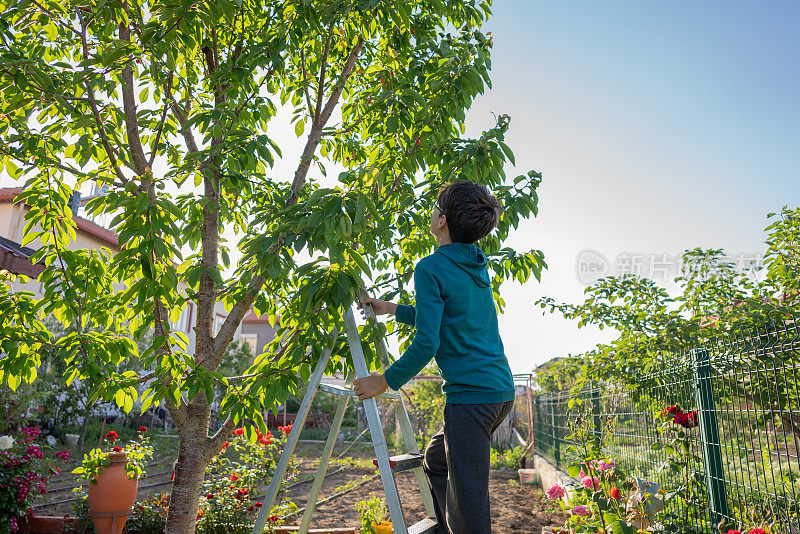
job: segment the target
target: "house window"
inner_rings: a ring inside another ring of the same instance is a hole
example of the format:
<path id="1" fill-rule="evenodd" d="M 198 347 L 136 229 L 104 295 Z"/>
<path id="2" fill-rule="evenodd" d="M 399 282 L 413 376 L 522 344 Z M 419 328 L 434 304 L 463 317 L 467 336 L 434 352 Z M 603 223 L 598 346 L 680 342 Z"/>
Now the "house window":
<path id="1" fill-rule="evenodd" d="M 217 336 L 221 327 L 224 322 L 226 318 L 226 316 L 221 314 L 216 314 L 214 322 L 214 336 Z"/>
<path id="2" fill-rule="evenodd" d="M 192 324 L 194 304 L 190 302 L 188 302 L 182 312 L 178 320 L 174 326 L 175 331 L 190 333 Z"/>
<path id="3" fill-rule="evenodd" d="M 256 355 L 258 348 L 258 334 L 244 334 L 239 337 L 240 342 L 242 346 L 248 346 L 252 355 Z"/>

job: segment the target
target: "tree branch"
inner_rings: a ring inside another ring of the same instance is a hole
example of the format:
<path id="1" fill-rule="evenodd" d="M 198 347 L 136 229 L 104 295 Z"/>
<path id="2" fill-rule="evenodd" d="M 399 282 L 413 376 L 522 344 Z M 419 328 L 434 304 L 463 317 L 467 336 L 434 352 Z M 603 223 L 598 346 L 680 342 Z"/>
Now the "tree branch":
<path id="1" fill-rule="evenodd" d="M 198 147 L 194 138 L 193 134 L 188 126 L 188 118 L 185 111 L 179 105 L 172 94 L 171 86 L 165 86 L 165 95 L 170 104 L 170 106 L 181 127 L 181 131 L 190 153 L 198 153 Z"/>
<path id="2" fill-rule="evenodd" d="M 325 47 L 321 61 L 320 71 L 318 80 L 317 99 L 316 106 L 313 118 L 315 126 L 319 118 L 322 108 L 322 103 L 324 96 L 324 89 L 326 72 L 331 40 L 333 35 L 334 23 L 331 22 L 328 29 L 328 36 L 326 40 Z"/>
<path id="3" fill-rule="evenodd" d="M 157 153 L 157 149 L 161 136 L 165 122 L 167 113 L 170 105 L 169 100 L 165 98 L 164 106 L 155 138 L 155 139 L 152 145 L 150 157 L 148 161 L 148 167 L 152 168 Z M 174 74 L 170 73 L 167 83 L 171 89 Z"/>
<path id="4" fill-rule="evenodd" d="M 291 188 L 291 193 L 286 205 L 293 205 L 297 203 L 299 192 L 305 184 L 307 174 L 314 154 L 322 136 L 322 130 L 329 119 L 338 102 L 345 85 L 351 74 L 358 56 L 364 45 L 364 37 L 359 37 L 358 41 L 351 50 L 339 79 L 321 113 L 311 130 L 298 167 L 295 174 Z"/>
<path id="5" fill-rule="evenodd" d="M 263 276 L 257 275 L 249 283 L 244 296 L 235 304 L 223 323 L 214 341 L 214 348 L 206 365 L 207 367 L 214 366 L 218 366 L 225 354 L 229 345 L 232 341 L 239 324 L 254 302 L 266 280 Z"/>
<path id="6" fill-rule="evenodd" d="M 146 157 L 141 142 L 139 131 L 135 98 L 134 95 L 134 86 L 132 61 L 128 60 L 121 73 L 122 83 L 122 97 L 128 145 L 130 151 L 134 169 L 137 175 L 141 175 L 146 174 L 148 166 Z M 130 42 L 130 27 L 125 23 L 121 23 L 119 27 L 119 32 L 120 40 Z M 127 2 L 123 2 L 123 6 L 127 6 Z"/>
<path id="7" fill-rule="evenodd" d="M 101 142 L 117 177 L 123 184 L 127 184 L 129 180 L 122 173 L 118 165 L 116 154 L 109 142 L 105 132 L 101 116 L 100 115 L 92 86 L 88 76 L 90 72 L 88 66 L 83 69 L 87 75 L 87 79 L 85 83 L 87 94 L 94 119 L 101 137 Z M 80 17 L 81 25 L 81 30 L 80 35 L 84 60 L 88 60 L 89 56 L 86 32 L 87 28 L 87 23 Z"/>
<path id="8" fill-rule="evenodd" d="M 50 11 L 37 1 L 36 0 L 32 0 L 32 3 L 36 5 L 40 10 L 48 15 L 52 18 L 54 22 L 66 29 L 74 33 L 80 37 L 81 33 L 73 27 L 63 22 Z"/>
<path id="9" fill-rule="evenodd" d="M 208 444 L 210 448 L 210 452 L 214 454 L 218 453 L 222 447 L 222 446 L 231 434 L 235 425 L 232 416 L 229 414 L 216 433 L 209 438 Z"/>
<path id="10" fill-rule="evenodd" d="M 301 63 L 301 70 L 303 74 L 304 81 L 303 85 L 303 89 L 306 101 L 308 107 L 309 115 L 311 118 L 313 123 L 315 119 L 314 114 L 314 107 L 312 104 L 308 90 L 308 81 L 307 83 L 308 76 L 305 64 L 305 58 L 304 51 L 301 47 L 300 53 Z"/>

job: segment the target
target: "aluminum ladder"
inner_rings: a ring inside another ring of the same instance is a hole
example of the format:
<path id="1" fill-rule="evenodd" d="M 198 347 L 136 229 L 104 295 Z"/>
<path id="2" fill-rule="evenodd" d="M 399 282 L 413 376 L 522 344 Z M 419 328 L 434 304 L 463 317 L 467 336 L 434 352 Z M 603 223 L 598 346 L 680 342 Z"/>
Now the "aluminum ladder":
<path id="1" fill-rule="evenodd" d="M 394 534 L 429 534 L 436 530 L 435 512 L 432 496 L 422 466 L 422 456 L 419 451 L 407 411 L 400 393 L 390 390 L 379 396 L 393 402 L 398 423 L 407 452 L 401 456 L 390 457 L 375 398 L 367 399 L 363 404 L 376 457 L 373 462 L 378 466 L 393 527 Z M 269 511 L 274 502 L 317 391 L 321 390 L 341 397 L 320 459 L 319 465 L 299 527 L 298 534 L 307 533 L 333 450 L 348 403 L 352 399 L 358 403 L 357 397 L 351 387 L 353 376 L 348 376 L 344 387 L 322 382 L 323 375 L 331 354 L 331 348 L 325 348 L 308 382 L 308 387 L 289 435 L 251 534 L 262 534 Z M 393 473 L 409 470 L 413 470 L 428 517 L 410 526 L 406 523 Z M 346 333 L 356 377 L 363 377 L 369 374 L 353 310 L 350 306 L 344 313 Z M 384 370 L 390 363 L 384 337 L 380 336 L 375 347 Z M 366 304 L 365 315 L 371 323 L 376 320 L 372 307 Z"/>

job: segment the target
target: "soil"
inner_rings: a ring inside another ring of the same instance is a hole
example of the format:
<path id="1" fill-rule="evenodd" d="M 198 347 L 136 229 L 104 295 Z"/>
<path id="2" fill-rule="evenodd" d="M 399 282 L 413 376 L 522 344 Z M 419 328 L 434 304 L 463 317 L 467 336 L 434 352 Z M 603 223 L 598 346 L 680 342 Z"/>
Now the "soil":
<path id="1" fill-rule="evenodd" d="M 492 519 L 492 533 L 505 534 L 539 533 L 544 526 L 563 525 L 564 517 L 553 512 L 539 485 L 518 485 L 517 471 L 509 470 L 492 471 L 489 490 Z M 323 528 L 359 525 L 359 515 L 355 508 L 357 502 L 367 499 L 372 492 L 382 497 L 384 491 L 379 477 L 346 494 L 316 507 L 311 524 L 311 528 Z M 407 522 L 411 524 L 425 517 L 425 511 L 415 477 L 410 471 L 395 475 Z M 337 487 L 342 486 L 348 482 L 375 473 L 374 469 L 350 467 L 343 471 L 326 477 L 320 495 L 319 501 L 334 493 Z M 310 482 L 291 489 L 292 500 L 301 508 L 305 505 L 311 486 Z M 299 468 L 303 475 L 315 473 L 315 468 L 305 463 Z M 286 523 L 297 526 L 301 520 L 299 515 Z M 333 466 L 328 471 L 336 470 Z"/>

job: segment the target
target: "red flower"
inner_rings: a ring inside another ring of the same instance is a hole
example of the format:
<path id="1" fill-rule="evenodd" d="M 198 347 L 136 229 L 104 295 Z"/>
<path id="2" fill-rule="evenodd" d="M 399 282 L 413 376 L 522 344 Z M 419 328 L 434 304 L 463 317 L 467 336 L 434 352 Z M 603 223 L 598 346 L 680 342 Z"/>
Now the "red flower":
<path id="1" fill-rule="evenodd" d="M 235 494 L 235 498 L 240 499 L 240 500 L 246 497 L 249 492 L 250 491 L 244 488 L 240 488 Z"/>
<path id="2" fill-rule="evenodd" d="M 732 529 L 731 529 L 726 533 L 729 534 L 742 534 L 741 531 Z"/>
<path id="3" fill-rule="evenodd" d="M 65 461 L 69 461 L 69 452 L 65 450 L 64 451 L 60 451 L 55 454 L 56 457 Z"/>
<path id="4" fill-rule="evenodd" d="M 110 442 L 114 442 L 118 437 L 118 433 L 112 430 L 105 434 L 105 439 L 109 441 Z"/>
<path id="5" fill-rule="evenodd" d="M 275 522 L 278 521 L 278 517 L 276 515 L 272 515 L 268 517 L 269 521 Z"/>
<path id="6" fill-rule="evenodd" d="M 287 437 L 291 431 L 293 425 L 289 425 L 285 426 L 279 427 L 279 429 L 282 433 L 284 437 Z"/>
<path id="7" fill-rule="evenodd" d="M 230 480 L 232 481 L 236 481 L 239 480 L 239 476 L 235 473 L 232 473 L 230 476 Z"/>
<path id="8" fill-rule="evenodd" d="M 679 412 L 674 416 L 673 422 L 685 428 L 693 428 L 698 426 L 697 411 L 687 412 Z"/>
<path id="9" fill-rule="evenodd" d="M 212 493 L 208 493 L 206 496 L 206 497 L 208 500 L 212 500 L 214 498 L 214 494 Z"/>
<path id="10" fill-rule="evenodd" d="M 112 452 L 120 452 L 122 451 L 122 447 L 118 446 L 114 446 L 112 449 Z"/>
<path id="11" fill-rule="evenodd" d="M 750 534 L 767 534 L 767 532 L 765 529 L 761 528 L 754 528 L 749 530 Z"/>
<path id="12" fill-rule="evenodd" d="M 697 411 L 692 411 L 687 413 L 687 416 L 690 427 L 697 427 L 699 424 L 699 420 Z"/>
<path id="13" fill-rule="evenodd" d="M 147 432 L 148 430 L 146 426 L 140 426 L 138 430 L 141 433 Z"/>
<path id="14" fill-rule="evenodd" d="M 244 434 L 244 429 L 242 428 L 236 428 L 232 433 L 232 435 L 239 435 L 239 436 Z"/>
<path id="15" fill-rule="evenodd" d="M 681 411 L 678 406 L 679 405 L 673 405 L 665 408 L 666 413 L 669 413 L 673 415 L 677 415 Z"/>
<path id="16" fill-rule="evenodd" d="M 622 496 L 620 490 L 616 487 L 612 487 L 609 494 L 610 494 L 611 498 L 617 500 L 617 501 L 621 500 Z"/>
<path id="17" fill-rule="evenodd" d="M 225 441 L 220 449 L 224 451 L 230 444 L 228 441 Z"/>
<path id="18" fill-rule="evenodd" d="M 264 505 L 260 502 L 256 502 L 255 505 L 258 508 L 262 507 Z"/>
<path id="19" fill-rule="evenodd" d="M 255 510 L 254 506 L 250 505 L 252 506 L 249 506 L 248 511 L 252 512 L 253 511 Z"/>

